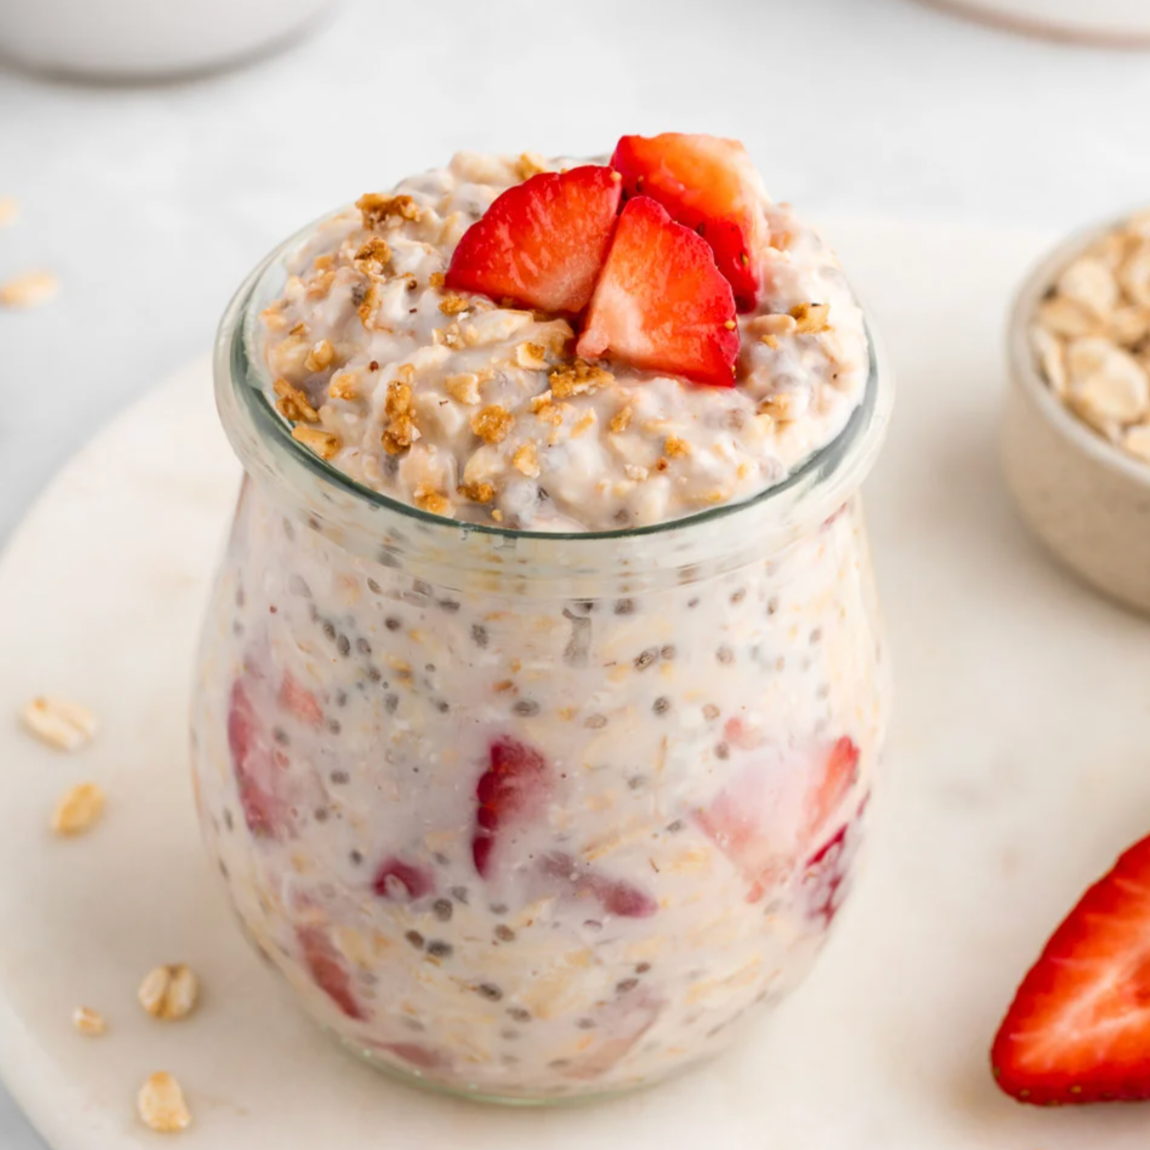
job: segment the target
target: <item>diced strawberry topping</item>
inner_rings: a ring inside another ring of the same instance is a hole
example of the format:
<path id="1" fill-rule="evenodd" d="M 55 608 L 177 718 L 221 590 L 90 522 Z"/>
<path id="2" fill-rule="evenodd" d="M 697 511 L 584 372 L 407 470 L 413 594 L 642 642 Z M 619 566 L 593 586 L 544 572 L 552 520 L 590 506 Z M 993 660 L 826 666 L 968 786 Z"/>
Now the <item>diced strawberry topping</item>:
<path id="1" fill-rule="evenodd" d="M 747 901 L 753 903 L 760 901 L 769 889 L 784 880 L 792 868 L 785 856 L 779 853 L 762 826 L 762 796 L 752 793 L 758 788 L 735 785 L 723 792 L 706 808 L 698 811 L 695 817 L 700 828 L 732 862 L 748 884 Z"/>
<path id="2" fill-rule="evenodd" d="M 373 885 L 376 894 L 389 900 L 402 901 L 413 901 L 433 893 L 435 889 L 434 879 L 429 871 L 393 856 L 384 860 L 377 870 Z"/>
<path id="3" fill-rule="evenodd" d="M 501 835 L 514 823 L 529 820 L 540 815 L 553 788 L 552 772 L 541 753 L 513 739 L 503 738 L 492 744 L 489 750 L 488 766 L 478 781 L 476 795 L 478 801 L 477 822 L 472 841 L 473 859 L 480 875 L 487 878 L 493 868 L 493 853 Z"/>
<path id="4" fill-rule="evenodd" d="M 237 679 L 232 688 L 227 721 L 227 737 L 241 805 L 247 825 L 253 835 L 279 838 L 289 828 L 291 807 L 280 797 L 277 787 L 283 764 L 253 706 L 242 679 Z"/>
<path id="5" fill-rule="evenodd" d="M 859 779 L 859 748 L 849 737 L 843 736 L 837 740 L 827 756 L 823 770 L 816 779 L 807 799 L 806 833 L 808 840 L 817 837 L 827 826 L 830 819 L 839 809 Z"/>
<path id="6" fill-rule="evenodd" d="M 997 1084 L 1016 1100 L 1038 1105 L 1150 1099 L 1150 837 L 1131 847 L 1108 874 L 1088 890 L 1053 936 L 1020 987 L 993 1044 L 991 1059 Z"/>
<path id="7" fill-rule="evenodd" d="M 297 937 L 302 953 L 304 962 L 312 978 L 346 1016 L 354 1020 L 361 1021 L 367 1017 L 353 995 L 351 978 L 326 930 L 318 926 L 297 927 Z"/>
<path id="8" fill-rule="evenodd" d="M 540 869 L 551 880 L 555 880 L 568 896 L 578 899 L 592 899 L 609 914 L 621 917 L 641 918 L 653 915 L 658 909 L 657 903 L 650 895 L 629 883 L 606 875 L 582 865 L 569 855 L 561 852 L 551 852 L 542 859 Z"/>
<path id="9" fill-rule="evenodd" d="M 620 174 L 602 166 L 582 166 L 563 173 L 541 173 L 502 193 L 460 239 L 444 281 L 448 290 L 481 293 L 501 302 L 505 297 L 525 306 L 556 312 L 579 313 L 587 305 L 612 237 L 621 197 Z"/>
<path id="10" fill-rule="evenodd" d="M 735 366 L 740 344 L 731 286 L 717 270 L 710 248 L 694 231 L 674 222 L 661 206 L 646 196 L 631 199 L 620 216 L 613 241 L 590 304 L 585 326 L 576 348 L 579 355 L 589 359 L 608 355 L 642 369 L 673 374 L 704 384 L 733 387 Z"/>
<path id="11" fill-rule="evenodd" d="M 285 672 L 278 697 L 280 706 L 289 712 L 302 722 L 317 727 L 322 723 L 323 712 L 314 694 L 299 684 L 289 672 Z"/>
<path id="12" fill-rule="evenodd" d="M 740 311 L 752 311 L 757 303 L 760 282 L 756 256 L 763 226 L 755 175 L 745 148 L 736 141 L 702 135 L 667 133 L 655 137 L 625 136 L 619 141 L 611 163 L 622 174 L 626 194 L 648 196 L 664 206 L 674 220 L 697 233 L 710 245 L 717 268 L 731 285 Z"/>

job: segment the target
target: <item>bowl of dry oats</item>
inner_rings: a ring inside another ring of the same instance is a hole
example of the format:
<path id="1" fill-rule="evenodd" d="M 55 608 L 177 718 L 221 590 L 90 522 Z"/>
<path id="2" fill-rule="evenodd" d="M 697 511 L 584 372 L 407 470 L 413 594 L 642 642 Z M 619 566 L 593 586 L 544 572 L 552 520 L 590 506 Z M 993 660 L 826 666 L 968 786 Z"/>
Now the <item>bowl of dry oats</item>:
<path id="1" fill-rule="evenodd" d="M 1007 483 L 1025 521 L 1051 552 L 1091 586 L 1137 610 L 1150 613 L 1150 209 L 1080 232 L 1058 247 L 1036 268 L 1018 293 L 1009 326 L 1008 345 L 1010 380 L 1004 416 L 1003 453 Z"/>

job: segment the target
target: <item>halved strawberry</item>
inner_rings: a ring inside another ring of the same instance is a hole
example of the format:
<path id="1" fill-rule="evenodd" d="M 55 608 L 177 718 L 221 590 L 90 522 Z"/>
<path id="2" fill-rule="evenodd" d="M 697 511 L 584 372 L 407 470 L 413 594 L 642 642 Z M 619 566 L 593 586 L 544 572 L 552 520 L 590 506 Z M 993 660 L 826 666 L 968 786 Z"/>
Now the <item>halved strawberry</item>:
<path id="1" fill-rule="evenodd" d="M 731 286 L 718 271 L 708 245 L 690 229 L 674 222 L 661 206 L 645 195 L 631 199 L 620 216 L 611 247 L 593 295 L 577 353 L 586 359 L 608 355 L 642 369 L 675 374 L 706 385 L 733 386 L 739 341 Z"/>
<path id="2" fill-rule="evenodd" d="M 652 916 L 659 908 L 654 899 L 644 891 L 625 881 L 589 868 L 564 852 L 550 852 L 542 859 L 540 868 L 543 874 L 558 884 L 562 892 L 575 899 L 594 899 L 606 913 L 616 916 L 639 918 Z"/>
<path id="3" fill-rule="evenodd" d="M 817 777 L 807 797 L 806 825 L 805 832 L 808 839 L 813 839 L 826 828 L 828 822 L 839 808 L 859 778 L 859 749 L 850 737 L 844 736 L 836 741 L 826 758 L 822 771 Z"/>
<path id="4" fill-rule="evenodd" d="M 712 248 L 717 266 L 731 284 L 740 311 L 752 311 L 757 303 L 760 281 L 756 257 L 763 228 L 760 199 L 753 167 L 741 142 L 704 135 L 667 133 L 655 137 L 625 136 L 618 143 L 611 164 L 622 174 L 627 195 L 646 195 L 664 206 L 675 220 L 701 235 Z"/>
<path id="5" fill-rule="evenodd" d="M 532 818 L 540 814 L 553 788 L 552 772 L 541 753 L 513 739 L 503 738 L 492 744 L 489 750 L 488 765 L 477 784 L 476 795 L 478 802 L 477 823 L 472 842 L 473 857 L 476 868 L 481 876 L 487 878 L 493 867 L 492 855 L 500 833 L 506 831 L 508 824 Z"/>
<path id="6" fill-rule="evenodd" d="M 384 860 L 377 869 L 373 883 L 374 892 L 381 897 L 392 900 L 413 901 L 435 892 L 435 881 L 430 872 L 425 869 L 393 856 Z"/>
<path id="7" fill-rule="evenodd" d="M 747 902 L 759 902 L 770 888 L 784 881 L 792 870 L 792 865 L 786 856 L 779 851 L 764 830 L 762 823 L 767 803 L 760 784 L 753 774 L 748 774 L 713 800 L 709 806 L 696 812 L 696 820 L 700 828 L 731 861 L 748 884 Z"/>
<path id="8" fill-rule="evenodd" d="M 502 193 L 460 239 L 444 281 L 448 290 L 481 293 L 501 302 L 506 297 L 527 306 L 554 312 L 579 313 L 587 304 L 611 240 L 621 197 L 620 174 L 603 166 L 582 166 L 563 173 L 541 173 Z"/>
<path id="9" fill-rule="evenodd" d="M 296 932 L 304 963 L 315 982 L 347 1017 L 359 1021 L 365 1020 L 366 1015 L 353 995 L 351 978 L 326 930 L 319 926 L 300 926 Z"/>
<path id="10" fill-rule="evenodd" d="M 227 719 L 227 737 L 241 805 L 248 828 L 256 836 L 278 838 L 288 829 L 290 822 L 290 805 L 281 797 L 279 783 L 284 767 L 280 753 L 274 748 L 266 728 L 257 713 L 242 679 L 237 679 L 232 688 Z"/>
<path id="11" fill-rule="evenodd" d="M 1090 888 L 1055 933 L 1019 989 L 994 1042 L 990 1059 L 1000 1089 L 1020 1101 L 1038 1105 L 1150 1099 L 1150 836 L 1127 850 L 1108 874 Z"/>

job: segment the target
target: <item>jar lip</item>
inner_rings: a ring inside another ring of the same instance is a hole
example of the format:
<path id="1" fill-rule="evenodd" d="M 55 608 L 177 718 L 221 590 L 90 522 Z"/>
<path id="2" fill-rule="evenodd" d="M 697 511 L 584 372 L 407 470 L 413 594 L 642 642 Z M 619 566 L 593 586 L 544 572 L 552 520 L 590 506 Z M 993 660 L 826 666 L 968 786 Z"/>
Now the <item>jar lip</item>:
<path id="1" fill-rule="evenodd" d="M 289 426 L 268 399 L 269 374 L 252 353 L 252 339 L 260 308 L 259 290 L 287 253 L 306 241 L 320 227 L 351 210 L 347 206 L 317 219 L 278 245 L 251 272 L 228 305 L 218 331 L 214 358 L 217 389 L 229 383 L 262 442 L 286 453 L 318 479 L 364 502 L 371 510 L 385 510 L 427 527 L 447 528 L 497 540 L 533 540 L 576 543 L 651 538 L 717 521 L 781 499 L 813 478 L 830 478 L 869 441 L 878 446 L 889 418 L 890 385 L 883 386 L 883 356 L 865 308 L 862 312 L 868 352 L 868 371 L 863 397 L 834 439 L 813 452 L 781 480 L 744 499 L 652 524 L 601 531 L 563 532 L 518 529 L 463 521 L 428 512 L 359 483 L 293 438 Z M 860 462 L 864 468 L 870 462 L 870 454 Z"/>

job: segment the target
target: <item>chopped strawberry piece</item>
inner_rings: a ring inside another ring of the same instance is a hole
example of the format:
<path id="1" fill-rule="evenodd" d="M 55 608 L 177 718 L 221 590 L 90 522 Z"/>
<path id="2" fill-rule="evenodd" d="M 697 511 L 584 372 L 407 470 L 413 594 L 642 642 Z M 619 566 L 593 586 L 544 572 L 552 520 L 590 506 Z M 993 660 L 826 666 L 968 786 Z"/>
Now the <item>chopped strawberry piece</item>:
<path id="1" fill-rule="evenodd" d="M 306 967 L 316 983 L 347 1017 L 360 1022 L 367 1017 L 352 993 L 351 978 L 326 930 L 318 926 L 297 927 L 297 937 Z"/>
<path id="2" fill-rule="evenodd" d="M 377 1048 L 393 1055 L 422 1071 L 431 1072 L 447 1070 L 450 1066 L 450 1061 L 442 1052 L 413 1043 L 402 1042 L 398 1043 L 379 1044 Z"/>
<path id="3" fill-rule="evenodd" d="M 506 297 L 526 306 L 554 312 L 578 313 L 587 305 L 611 240 L 621 197 L 620 174 L 605 166 L 582 166 L 563 173 L 541 173 L 502 193 L 459 241 L 444 281 L 448 290 L 481 293 L 501 302 Z"/>
<path id="4" fill-rule="evenodd" d="M 1038 1105 L 1150 1099 L 1150 836 L 1127 850 L 1109 873 L 1089 889 L 1055 933 L 1019 989 L 994 1042 L 990 1059 L 1000 1089 L 1020 1101 Z"/>
<path id="5" fill-rule="evenodd" d="M 771 887 L 783 881 L 792 869 L 785 856 L 780 854 L 762 827 L 763 810 L 763 796 L 753 793 L 758 788 L 737 784 L 719 795 L 707 808 L 698 811 L 695 817 L 700 828 L 732 862 L 749 885 L 746 898 L 749 903 L 759 902 Z"/>
<path id="6" fill-rule="evenodd" d="M 513 739 L 503 738 L 490 745 L 488 766 L 478 781 L 476 795 L 478 801 L 477 822 L 472 841 L 473 857 L 478 873 L 486 879 L 493 869 L 493 852 L 501 834 L 512 824 L 537 817 L 542 811 L 553 787 L 552 773 L 544 757 L 537 751 Z"/>
<path id="7" fill-rule="evenodd" d="M 430 872 L 423 868 L 407 863 L 396 857 L 389 857 L 381 863 L 376 873 L 373 885 L 375 893 L 380 896 L 392 900 L 413 901 L 435 892 L 435 884 L 434 879 Z"/>
<path id="8" fill-rule="evenodd" d="M 651 896 L 624 880 L 613 878 L 584 866 L 569 855 L 561 852 L 551 852 L 542 859 L 540 870 L 551 879 L 556 880 L 567 894 L 578 899 L 593 899 L 609 914 L 621 917 L 640 918 L 655 914 L 659 906 Z"/>
<path id="9" fill-rule="evenodd" d="M 704 135 L 666 133 L 655 137 L 625 136 L 619 141 L 611 163 L 622 174 L 626 194 L 648 196 L 665 207 L 674 220 L 701 235 L 712 248 L 715 264 L 732 286 L 740 312 L 755 309 L 760 285 L 757 256 L 763 226 L 757 178 L 745 149 L 740 142 Z"/>
<path id="10" fill-rule="evenodd" d="M 279 694 L 279 705 L 305 724 L 318 727 L 322 723 L 323 711 L 314 694 L 297 682 L 290 672 L 285 672 Z"/>
<path id="11" fill-rule="evenodd" d="M 279 839 L 290 825 L 290 806 L 280 797 L 277 786 L 284 765 L 272 744 L 265 727 L 257 714 L 242 680 L 238 679 L 232 686 L 227 723 L 227 737 L 242 808 L 247 826 L 253 835 Z"/>
<path id="12" fill-rule="evenodd" d="M 848 737 L 844 736 L 838 739 L 827 756 L 822 772 L 816 779 L 807 799 L 807 814 L 806 833 L 809 840 L 814 838 L 827 827 L 829 821 L 839 809 L 859 779 L 859 747 Z"/>
<path id="13" fill-rule="evenodd" d="M 642 369 L 673 374 L 704 384 L 732 386 L 740 342 L 731 287 L 717 269 L 708 245 L 688 228 L 674 222 L 662 207 L 647 196 L 632 198 L 620 215 L 614 238 L 593 296 L 576 352 L 585 359 L 608 355 Z"/>

